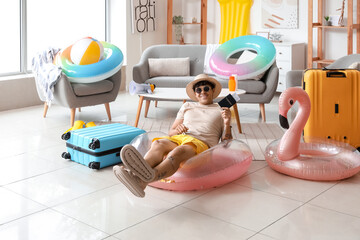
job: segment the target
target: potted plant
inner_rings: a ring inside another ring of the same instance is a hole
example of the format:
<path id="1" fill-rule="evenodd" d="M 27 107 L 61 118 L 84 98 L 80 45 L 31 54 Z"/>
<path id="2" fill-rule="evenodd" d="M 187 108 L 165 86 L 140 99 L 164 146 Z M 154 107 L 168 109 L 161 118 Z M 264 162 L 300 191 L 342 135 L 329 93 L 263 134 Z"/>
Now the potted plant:
<path id="1" fill-rule="evenodd" d="M 173 16 L 173 19 L 172 23 L 175 24 L 183 24 L 183 17 L 181 16 Z"/>
<path id="2" fill-rule="evenodd" d="M 330 20 L 329 22 L 330 18 L 329 16 L 324 16 L 325 22 L 324 21 L 324 26 L 331 26 L 331 22 Z"/>
<path id="3" fill-rule="evenodd" d="M 172 22 L 175 26 L 175 38 L 178 43 L 180 43 L 182 39 L 182 31 L 183 21 L 183 17 L 181 16 L 173 16 L 173 20 Z"/>

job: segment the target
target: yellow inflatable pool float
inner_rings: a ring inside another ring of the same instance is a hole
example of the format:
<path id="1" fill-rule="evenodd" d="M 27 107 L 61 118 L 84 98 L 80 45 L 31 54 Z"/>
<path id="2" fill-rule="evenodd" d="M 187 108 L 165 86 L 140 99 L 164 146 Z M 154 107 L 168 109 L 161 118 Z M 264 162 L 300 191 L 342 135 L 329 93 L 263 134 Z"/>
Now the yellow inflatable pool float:
<path id="1" fill-rule="evenodd" d="M 221 21 L 220 38 L 219 43 L 221 44 L 227 41 L 236 37 L 248 35 L 249 33 L 250 10 L 254 0 L 218 0 L 220 5 L 221 17 Z"/>

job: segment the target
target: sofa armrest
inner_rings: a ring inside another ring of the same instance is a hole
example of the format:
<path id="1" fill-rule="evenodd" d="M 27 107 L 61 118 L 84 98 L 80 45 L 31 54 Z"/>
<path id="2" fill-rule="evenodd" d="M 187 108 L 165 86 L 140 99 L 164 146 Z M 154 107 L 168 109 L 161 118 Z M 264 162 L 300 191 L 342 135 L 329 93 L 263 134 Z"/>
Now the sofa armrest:
<path id="1" fill-rule="evenodd" d="M 264 75 L 264 80 L 263 80 L 266 86 L 266 88 L 263 94 L 263 102 L 267 103 L 270 102 L 276 92 L 277 87 L 278 83 L 279 75 L 279 70 L 276 64 L 276 62 L 274 62 L 274 63 L 270 68 L 267 73 L 267 74 Z"/>
<path id="2" fill-rule="evenodd" d="M 113 82 L 113 88 L 110 92 L 113 96 L 114 100 L 115 100 L 118 94 L 120 87 L 122 79 L 121 78 L 122 74 L 121 73 L 122 69 L 120 67 L 119 71 L 110 77 L 106 79 L 108 80 L 112 82 Z"/>
<path id="3" fill-rule="evenodd" d="M 133 80 L 137 83 L 141 84 L 143 83 L 150 78 L 148 62 L 147 64 L 147 58 L 146 61 L 142 61 L 136 65 L 134 65 L 133 70 Z"/>
<path id="4" fill-rule="evenodd" d="M 70 82 L 65 74 L 62 73 L 61 77 L 54 87 L 54 98 L 55 102 L 61 105 L 66 107 L 73 108 L 73 106 L 76 101 L 76 96 Z"/>
<path id="5" fill-rule="evenodd" d="M 286 88 L 294 87 L 303 85 L 302 84 L 302 82 L 303 70 L 291 70 L 286 73 Z"/>
<path id="6" fill-rule="evenodd" d="M 143 83 L 150 78 L 149 68 L 148 59 L 151 58 L 158 58 L 158 46 L 152 46 L 148 48 L 142 53 L 139 63 L 133 66 L 133 70 L 132 74 L 133 76 L 133 80 L 137 83 L 141 84 Z"/>

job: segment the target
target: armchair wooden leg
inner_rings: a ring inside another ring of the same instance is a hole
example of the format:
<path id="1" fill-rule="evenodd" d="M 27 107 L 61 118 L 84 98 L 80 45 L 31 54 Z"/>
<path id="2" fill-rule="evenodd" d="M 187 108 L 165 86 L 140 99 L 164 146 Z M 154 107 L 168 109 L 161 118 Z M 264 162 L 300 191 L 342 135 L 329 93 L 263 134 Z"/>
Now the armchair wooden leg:
<path id="1" fill-rule="evenodd" d="M 263 122 L 266 122 L 265 111 L 265 107 L 264 103 L 261 103 L 259 104 L 260 108 L 261 115 Z"/>
<path id="2" fill-rule="evenodd" d="M 70 122 L 72 127 L 74 124 L 75 116 L 76 108 L 71 108 L 71 117 Z"/>
<path id="3" fill-rule="evenodd" d="M 48 106 L 46 102 L 44 104 L 44 108 L 43 117 L 45 118 L 48 110 Z"/>
<path id="4" fill-rule="evenodd" d="M 158 101 L 155 101 L 155 107 L 157 107 Z"/>
<path id="5" fill-rule="evenodd" d="M 105 107 L 109 121 L 111 121 L 111 115 L 109 103 L 105 103 L 105 105 L 104 103 Z"/>
<path id="6" fill-rule="evenodd" d="M 81 108 L 78 108 L 78 111 L 81 112 Z"/>

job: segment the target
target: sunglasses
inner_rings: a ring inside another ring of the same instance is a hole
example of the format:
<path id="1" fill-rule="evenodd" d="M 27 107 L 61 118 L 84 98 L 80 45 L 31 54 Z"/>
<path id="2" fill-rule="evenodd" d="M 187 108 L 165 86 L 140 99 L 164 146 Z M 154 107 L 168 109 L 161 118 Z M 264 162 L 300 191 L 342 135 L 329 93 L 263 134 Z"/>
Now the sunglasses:
<path id="1" fill-rule="evenodd" d="M 205 86 L 204 88 L 199 87 L 195 88 L 195 92 L 199 94 L 200 94 L 202 91 L 207 92 L 211 89 L 210 88 L 209 86 Z"/>

